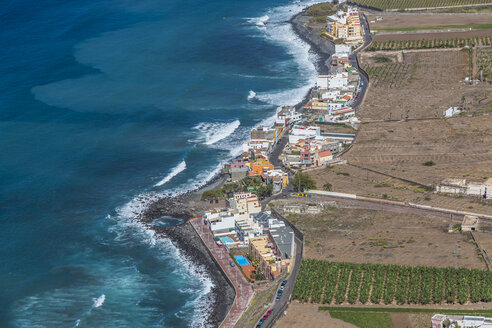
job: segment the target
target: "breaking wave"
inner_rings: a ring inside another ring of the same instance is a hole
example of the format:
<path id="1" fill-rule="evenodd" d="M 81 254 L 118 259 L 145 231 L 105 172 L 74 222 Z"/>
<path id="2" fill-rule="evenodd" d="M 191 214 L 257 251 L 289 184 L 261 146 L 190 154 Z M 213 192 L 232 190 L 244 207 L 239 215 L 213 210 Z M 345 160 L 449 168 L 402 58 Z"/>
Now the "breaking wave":
<path id="1" fill-rule="evenodd" d="M 266 22 L 271 18 L 267 15 L 264 15 L 264 16 L 253 18 L 247 18 L 248 22 L 252 24 L 260 27 L 265 26 Z"/>
<path id="2" fill-rule="evenodd" d="M 105 294 L 103 294 L 97 298 L 95 298 L 93 299 L 94 303 L 93 304 L 93 308 L 97 308 L 103 305 L 103 304 L 105 300 Z"/>
<path id="3" fill-rule="evenodd" d="M 247 98 L 249 99 L 247 100 L 251 100 L 255 98 L 257 94 L 252 90 L 250 90 Z"/>
<path id="4" fill-rule="evenodd" d="M 202 143 L 206 145 L 212 145 L 225 138 L 229 137 L 240 125 L 240 120 L 236 120 L 229 123 L 222 123 L 216 122 L 212 123 L 208 122 L 204 122 L 200 123 L 193 128 L 194 129 L 199 131 L 200 135 L 197 139 L 193 141 Z"/>
<path id="5" fill-rule="evenodd" d="M 174 177 L 186 169 L 186 163 L 184 160 L 181 162 L 169 172 L 169 174 L 161 180 L 154 185 L 156 186 L 161 186 L 168 182 Z"/>
<path id="6" fill-rule="evenodd" d="M 309 51 L 311 47 L 297 36 L 288 20 L 294 15 L 309 6 L 319 2 L 320 1 L 310 1 L 302 4 L 296 3 L 292 3 L 288 5 L 276 7 L 269 10 L 266 15 L 256 18 L 259 23 L 264 17 L 268 17 L 268 20 L 273 24 L 267 24 L 259 33 L 263 34 L 264 38 L 287 49 L 299 68 L 297 75 L 303 80 L 299 86 L 293 89 L 263 92 L 259 92 L 255 94 L 255 99 L 262 102 L 276 106 L 287 105 L 293 105 L 299 103 L 315 83 L 317 75 L 317 71 L 314 63 L 317 61 L 317 55 Z M 279 69 L 284 70 L 281 66 Z"/>
<path id="7" fill-rule="evenodd" d="M 164 194 L 146 192 L 135 197 L 123 206 L 116 209 L 116 213 L 118 218 L 117 223 L 110 230 L 114 231 L 117 235 L 116 239 L 123 242 L 136 240 L 135 238 L 153 248 L 157 248 L 167 261 L 171 260 L 176 262 L 174 273 L 185 276 L 185 280 L 198 280 L 200 288 L 198 290 L 194 288 L 194 298 L 186 302 L 185 306 L 180 312 L 184 314 L 189 310 L 193 312 L 191 319 L 190 327 L 197 327 L 210 328 L 206 321 L 208 314 L 208 305 L 213 303 L 215 295 L 212 292 L 214 284 L 204 267 L 195 263 L 184 254 L 167 238 L 163 238 L 159 237 L 149 224 L 142 223 L 138 219 L 151 204 L 164 196 Z M 174 194 L 185 191 L 173 190 Z M 95 299 L 94 308 L 98 304 Z"/>

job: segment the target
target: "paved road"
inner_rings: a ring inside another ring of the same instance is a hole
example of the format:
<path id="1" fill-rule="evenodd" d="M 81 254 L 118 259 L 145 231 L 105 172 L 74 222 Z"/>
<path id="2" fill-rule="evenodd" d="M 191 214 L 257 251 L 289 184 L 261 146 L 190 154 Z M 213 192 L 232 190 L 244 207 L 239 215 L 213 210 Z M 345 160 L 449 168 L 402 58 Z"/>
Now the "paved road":
<path id="1" fill-rule="evenodd" d="M 349 56 L 350 64 L 358 70 L 360 75 L 360 81 L 365 84 L 359 88 L 358 96 L 351 105 L 354 108 L 358 107 L 361 103 L 366 93 L 369 81 L 367 74 L 360 68 L 359 63 L 357 58 L 357 54 L 371 43 L 372 39 L 366 15 L 362 14 L 361 24 L 364 32 L 364 43 L 362 47 L 355 51 Z"/>
<path id="2" fill-rule="evenodd" d="M 293 290 L 294 286 L 300 267 L 302 259 L 303 247 L 302 234 L 298 231 L 294 230 L 295 232 L 295 262 L 293 267 L 291 273 L 287 279 L 287 283 L 284 288 L 282 295 L 277 303 L 275 300 L 276 292 L 273 301 L 272 299 L 273 305 L 269 308 L 272 310 L 272 314 L 267 318 L 261 326 L 263 328 L 269 328 L 273 327 L 276 321 L 282 316 L 284 311 L 287 309 Z M 290 225 L 286 220 L 277 213 L 272 211 L 272 215 L 285 221 Z"/>
<path id="3" fill-rule="evenodd" d="M 385 202 L 384 200 L 376 200 L 364 198 L 357 196 L 357 199 L 353 199 L 336 197 L 320 195 L 313 194 L 309 199 L 314 200 L 318 200 L 333 201 L 350 205 L 355 205 L 365 207 L 370 209 L 396 212 L 403 213 L 411 213 L 421 215 L 430 215 L 444 217 L 449 218 L 452 216 L 453 219 L 462 219 L 463 215 L 459 214 L 451 214 L 436 210 L 425 209 L 414 207 L 408 205 L 402 204 L 397 204 L 389 202 Z"/>
<path id="4" fill-rule="evenodd" d="M 275 145 L 273 150 L 270 156 L 269 157 L 270 161 L 274 166 L 275 168 L 283 166 L 282 165 L 282 163 L 278 160 L 279 156 L 284 148 L 288 141 L 288 136 L 289 130 L 286 130 L 283 136 L 279 142 Z"/>

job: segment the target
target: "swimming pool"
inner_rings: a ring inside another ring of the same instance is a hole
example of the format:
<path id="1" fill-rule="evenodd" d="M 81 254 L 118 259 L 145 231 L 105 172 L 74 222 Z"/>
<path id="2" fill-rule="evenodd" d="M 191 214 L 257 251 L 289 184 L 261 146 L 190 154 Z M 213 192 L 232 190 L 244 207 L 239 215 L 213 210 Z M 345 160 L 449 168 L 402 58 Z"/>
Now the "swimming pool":
<path id="1" fill-rule="evenodd" d="M 220 238 L 221 240 L 224 244 L 227 243 L 234 243 L 234 240 L 229 237 L 224 237 Z"/>
<path id="2" fill-rule="evenodd" d="M 237 262 L 240 266 L 246 266 L 250 264 L 248 260 L 243 256 L 234 256 Z"/>

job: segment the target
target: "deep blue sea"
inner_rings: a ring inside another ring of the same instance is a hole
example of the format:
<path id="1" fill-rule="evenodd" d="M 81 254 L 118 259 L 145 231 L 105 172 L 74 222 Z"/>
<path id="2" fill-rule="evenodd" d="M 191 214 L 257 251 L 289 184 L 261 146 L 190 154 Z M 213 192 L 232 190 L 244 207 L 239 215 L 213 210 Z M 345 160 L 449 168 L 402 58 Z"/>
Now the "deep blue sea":
<path id="1" fill-rule="evenodd" d="M 204 183 L 214 175 L 220 165 L 237 154 L 251 127 L 269 122 L 279 106 L 298 103 L 314 83 L 315 69 L 307 45 L 295 37 L 287 20 L 309 3 L 289 0 L 69 0 L 2 0 L 0 7 L 0 327 L 201 327 L 211 296 L 211 283 L 207 274 L 197 274 L 193 265 L 167 240 L 155 238 L 152 233 L 131 220 L 152 200 L 164 193 L 179 193 Z"/>

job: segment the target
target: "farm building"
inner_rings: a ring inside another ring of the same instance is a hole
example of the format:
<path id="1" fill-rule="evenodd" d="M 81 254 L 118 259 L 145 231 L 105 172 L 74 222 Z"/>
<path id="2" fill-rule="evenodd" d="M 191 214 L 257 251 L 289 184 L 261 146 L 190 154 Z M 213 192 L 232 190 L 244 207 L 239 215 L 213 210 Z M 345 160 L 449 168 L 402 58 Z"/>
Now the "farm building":
<path id="1" fill-rule="evenodd" d="M 435 314 L 431 319 L 431 328 L 455 328 L 459 327 L 464 328 L 492 328 L 492 318 L 481 317 L 477 316 L 461 316 L 451 315 Z"/>
<path id="2" fill-rule="evenodd" d="M 465 215 L 463 220 L 462 223 L 461 230 L 464 231 L 474 231 L 478 230 L 479 220 L 477 216 L 467 215 Z"/>
<path id="3" fill-rule="evenodd" d="M 462 111 L 457 107 L 451 107 L 444 111 L 443 112 L 444 117 L 451 117 L 460 114 Z"/>
<path id="4" fill-rule="evenodd" d="M 466 179 L 458 179 L 450 178 L 444 180 L 436 186 L 435 191 L 438 193 L 456 194 L 460 195 L 473 196 L 477 196 L 484 199 L 492 199 L 492 178 L 490 178 L 484 182 L 479 182 L 471 181 L 467 182 Z"/>

